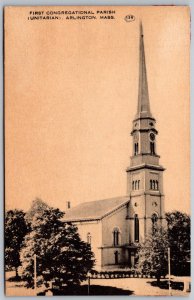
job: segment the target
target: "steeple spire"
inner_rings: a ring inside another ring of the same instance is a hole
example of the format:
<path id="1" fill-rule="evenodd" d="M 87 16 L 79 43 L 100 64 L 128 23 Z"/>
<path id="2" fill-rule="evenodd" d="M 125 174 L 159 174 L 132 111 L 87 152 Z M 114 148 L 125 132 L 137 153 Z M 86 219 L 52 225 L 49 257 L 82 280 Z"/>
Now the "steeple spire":
<path id="1" fill-rule="evenodd" d="M 140 32 L 139 51 L 139 80 L 138 99 L 138 105 L 136 118 L 147 117 L 152 117 L 150 110 L 149 98 L 148 87 L 147 79 L 146 64 L 145 59 L 144 42 L 143 29 L 142 22 L 140 22 Z"/>

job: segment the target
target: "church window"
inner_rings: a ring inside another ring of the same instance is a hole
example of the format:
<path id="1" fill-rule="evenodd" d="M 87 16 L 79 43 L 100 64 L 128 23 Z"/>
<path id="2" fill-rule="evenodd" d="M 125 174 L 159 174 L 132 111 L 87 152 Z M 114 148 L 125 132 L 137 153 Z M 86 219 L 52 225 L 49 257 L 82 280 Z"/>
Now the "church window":
<path id="1" fill-rule="evenodd" d="M 113 244 L 114 246 L 118 246 L 119 244 L 119 229 L 117 228 L 115 228 L 113 232 Z"/>
<path id="2" fill-rule="evenodd" d="M 137 180 L 133 181 L 132 185 L 132 189 L 135 190 L 139 190 L 140 188 L 140 180 Z"/>
<path id="3" fill-rule="evenodd" d="M 132 190 L 134 190 L 134 180 L 132 183 Z"/>
<path id="4" fill-rule="evenodd" d="M 140 188 L 140 180 L 138 180 L 138 191 Z"/>
<path id="5" fill-rule="evenodd" d="M 156 213 L 155 212 L 152 216 L 152 223 L 155 224 L 157 223 L 158 219 L 158 217 Z"/>
<path id="6" fill-rule="evenodd" d="M 154 181 L 150 180 L 150 189 L 152 189 L 152 182 Z"/>
<path id="7" fill-rule="evenodd" d="M 91 234 L 89 233 L 87 233 L 87 243 L 91 245 Z"/>
<path id="8" fill-rule="evenodd" d="M 152 232 L 154 233 L 156 229 L 157 225 L 158 217 L 156 213 L 154 213 L 151 218 L 152 222 Z"/>
<path id="9" fill-rule="evenodd" d="M 138 143 L 135 143 L 134 146 L 134 155 L 137 155 L 138 153 Z"/>
<path id="10" fill-rule="evenodd" d="M 151 154 L 155 154 L 155 143 L 154 142 L 150 142 L 150 150 Z"/>
<path id="11" fill-rule="evenodd" d="M 155 180 L 153 180 L 153 190 L 155 190 Z"/>
<path id="12" fill-rule="evenodd" d="M 137 214 L 135 214 L 134 217 L 134 240 L 137 242 L 139 242 L 139 219 Z"/>
<path id="13" fill-rule="evenodd" d="M 155 154 L 155 143 L 153 143 L 153 154 Z"/>
<path id="14" fill-rule="evenodd" d="M 154 190 L 158 190 L 159 186 L 158 180 L 150 180 L 150 189 Z"/>
<path id="15" fill-rule="evenodd" d="M 158 181 L 156 179 L 155 184 L 155 189 L 158 190 Z"/>
<path id="16" fill-rule="evenodd" d="M 135 190 L 139 189 L 138 188 L 138 181 L 136 179 L 135 184 Z"/>

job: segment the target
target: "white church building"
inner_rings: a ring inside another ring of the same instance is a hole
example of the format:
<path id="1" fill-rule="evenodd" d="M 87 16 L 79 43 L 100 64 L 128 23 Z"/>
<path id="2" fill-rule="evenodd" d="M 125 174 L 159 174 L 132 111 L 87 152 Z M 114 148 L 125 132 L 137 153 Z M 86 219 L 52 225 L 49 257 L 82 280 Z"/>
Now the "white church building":
<path id="1" fill-rule="evenodd" d="M 64 222 L 71 222 L 77 226 L 81 239 L 91 244 L 92 251 L 94 252 L 96 261 L 96 269 L 109 268 L 113 268 L 125 265 L 130 267 L 135 265 L 135 254 L 138 243 L 143 241 L 147 233 L 152 232 L 154 222 L 161 222 L 164 215 L 163 173 L 164 169 L 159 163 L 159 156 L 156 150 L 156 137 L 158 133 L 155 127 L 156 121 L 151 113 L 150 108 L 146 70 L 143 32 L 142 25 L 140 26 L 139 61 L 139 79 L 138 102 L 137 112 L 133 121 L 131 134 L 133 142 L 133 152 L 131 157 L 130 166 L 126 169 L 127 175 L 127 194 L 126 196 L 83 203 L 75 207 L 68 209 L 64 217 Z"/>

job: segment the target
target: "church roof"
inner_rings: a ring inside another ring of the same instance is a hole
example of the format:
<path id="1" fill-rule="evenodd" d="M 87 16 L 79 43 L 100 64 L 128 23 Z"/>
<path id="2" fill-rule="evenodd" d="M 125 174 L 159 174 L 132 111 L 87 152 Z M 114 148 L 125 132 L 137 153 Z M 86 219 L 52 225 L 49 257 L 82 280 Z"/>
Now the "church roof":
<path id="1" fill-rule="evenodd" d="M 85 202 L 80 204 L 79 205 L 67 210 L 63 219 L 63 221 L 74 221 L 93 220 L 97 220 L 102 219 L 102 218 L 116 210 L 122 206 L 130 200 L 129 196 L 122 196 L 124 197 L 119 197 L 101 200 L 89 202 Z"/>

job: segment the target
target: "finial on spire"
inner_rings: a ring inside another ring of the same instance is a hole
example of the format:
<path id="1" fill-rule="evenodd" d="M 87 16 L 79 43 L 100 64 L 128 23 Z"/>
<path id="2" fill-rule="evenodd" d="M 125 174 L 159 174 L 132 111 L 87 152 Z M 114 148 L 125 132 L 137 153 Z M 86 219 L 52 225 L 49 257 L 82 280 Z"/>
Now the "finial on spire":
<path id="1" fill-rule="evenodd" d="M 141 19 L 139 24 L 140 30 L 140 37 L 143 37 L 143 27 Z"/>

